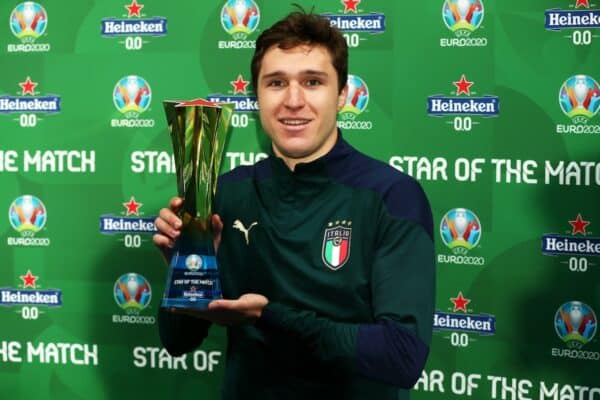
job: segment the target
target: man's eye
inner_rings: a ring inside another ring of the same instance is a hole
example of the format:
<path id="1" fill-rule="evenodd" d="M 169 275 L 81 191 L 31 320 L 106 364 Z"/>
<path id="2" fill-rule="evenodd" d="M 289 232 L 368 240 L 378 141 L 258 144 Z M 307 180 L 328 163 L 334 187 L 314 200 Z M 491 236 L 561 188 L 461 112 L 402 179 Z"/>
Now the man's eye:
<path id="1" fill-rule="evenodd" d="M 284 85 L 283 81 L 279 80 L 273 80 L 269 82 L 268 82 L 267 86 L 274 87 L 280 87 Z"/>
<path id="2" fill-rule="evenodd" d="M 307 86 L 317 86 L 321 84 L 321 81 L 317 79 L 308 79 L 306 83 Z"/>

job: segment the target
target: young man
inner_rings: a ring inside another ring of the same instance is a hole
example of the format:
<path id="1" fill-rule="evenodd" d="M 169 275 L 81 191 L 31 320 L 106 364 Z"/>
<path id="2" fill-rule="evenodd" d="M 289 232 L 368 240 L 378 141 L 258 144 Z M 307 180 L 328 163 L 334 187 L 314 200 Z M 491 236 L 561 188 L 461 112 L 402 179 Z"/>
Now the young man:
<path id="1" fill-rule="evenodd" d="M 224 299 L 213 301 L 200 317 L 162 311 L 159 320 L 161 338 L 165 347 L 176 356 L 200 346 L 212 322 L 228 326 L 228 344 L 223 399 L 405 399 L 424 367 L 431 335 L 434 293 L 434 266 L 431 212 L 426 198 L 417 181 L 356 151 L 342 138 L 336 124 L 336 115 L 346 99 L 347 47 L 342 35 L 318 15 L 295 12 L 260 34 L 252 62 L 252 80 L 258 96 L 262 126 L 272 141 L 272 156 L 250 167 L 241 167 L 221 176 L 215 202 L 215 225 L 220 233 L 218 253 Z M 176 215 L 182 200 L 175 198 L 155 222 L 160 232 L 153 240 L 167 254 L 179 234 L 181 222 Z"/>

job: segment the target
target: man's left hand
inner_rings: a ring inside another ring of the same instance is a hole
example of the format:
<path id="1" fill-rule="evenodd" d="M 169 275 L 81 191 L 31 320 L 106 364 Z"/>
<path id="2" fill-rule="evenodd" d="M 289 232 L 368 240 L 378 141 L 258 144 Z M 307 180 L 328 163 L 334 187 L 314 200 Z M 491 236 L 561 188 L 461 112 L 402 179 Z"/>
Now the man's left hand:
<path id="1" fill-rule="evenodd" d="M 228 326 L 237 326 L 253 322 L 261 316 L 263 308 L 268 304 L 268 300 L 265 296 L 258 294 L 251 293 L 243 295 L 236 300 L 230 300 L 222 299 L 214 300 L 208 304 L 207 310 L 198 311 L 173 309 L 174 312 L 180 312 L 186 314 L 190 314 L 197 317 L 211 321 L 219 325 Z"/>

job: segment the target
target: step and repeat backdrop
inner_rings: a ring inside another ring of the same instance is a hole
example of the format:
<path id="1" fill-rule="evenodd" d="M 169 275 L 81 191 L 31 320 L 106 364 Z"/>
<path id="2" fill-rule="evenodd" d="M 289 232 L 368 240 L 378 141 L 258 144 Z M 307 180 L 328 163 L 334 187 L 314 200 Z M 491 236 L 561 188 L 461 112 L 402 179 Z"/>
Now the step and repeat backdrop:
<path id="1" fill-rule="evenodd" d="M 434 334 L 429 361 L 413 392 L 413 399 L 600 399 L 600 345 L 597 325 L 600 297 L 600 0 L 430 0 L 426 1 L 322 0 L 297 2 L 324 15 L 342 31 L 350 47 L 349 94 L 338 123 L 346 139 L 361 150 L 420 180 L 430 199 L 434 215 L 438 278 Z M 223 172 L 267 157 L 268 147 L 257 116 L 258 105 L 250 84 L 249 63 L 258 34 L 293 9 L 289 1 L 259 0 L 156 1 L 58 1 L 17 2 L 5 0 L 0 3 L 0 104 L 0 354 L 0 399 L 218 398 L 225 361 L 225 330 L 216 326 L 200 349 L 174 359 L 159 345 L 156 318 L 167 270 L 151 240 L 155 215 L 176 192 L 175 170 L 161 100 L 203 98 L 236 103 L 233 127 L 223 163 Z"/>

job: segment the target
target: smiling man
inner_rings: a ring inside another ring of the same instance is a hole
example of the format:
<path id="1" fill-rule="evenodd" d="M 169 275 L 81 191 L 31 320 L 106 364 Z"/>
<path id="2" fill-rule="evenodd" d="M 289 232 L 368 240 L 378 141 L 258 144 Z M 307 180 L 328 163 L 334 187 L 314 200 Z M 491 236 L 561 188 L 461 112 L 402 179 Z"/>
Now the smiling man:
<path id="1" fill-rule="evenodd" d="M 215 201 L 215 225 L 221 233 L 218 254 L 224 298 L 210 303 L 208 311 L 198 315 L 184 315 L 162 310 L 158 320 L 163 344 L 174 356 L 190 351 L 202 343 L 212 322 L 228 326 L 227 362 L 223 392 L 223 399 L 404 399 L 420 375 L 428 355 L 431 336 L 435 282 L 431 210 L 420 185 L 411 178 L 355 150 L 342 138 L 335 119 L 346 98 L 348 51 L 342 35 L 320 16 L 296 11 L 260 34 L 251 66 L 253 83 L 257 93 L 262 126 L 272 142 L 272 156 L 252 166 L 240 167 L 221 177 Z M 153 239 L 167 257 L 180 232 L 181 222 L 176 215 L 182 201 L 175 197 L 155 222 L 160 232 Z"/>
<path id="2" fill-rule="evenodd" d="M 271 48 L 264 53 L 256 85 L 260 106 L 260 118 L 262 126 L 272 140 L 274 154 L 282 159 L 292 171 L 296 164 L 309 162 L 325 155 L 333 148 L 337 139 L 336 115 L 344 103 L 347 91 L 344 85 L 341 91 L 338 86 L 337 73 L 333 66 L 330 53 L 325 47 L 306 44 L 300 44 L 292 48 L 284 49 L 277 47 Z"/>

